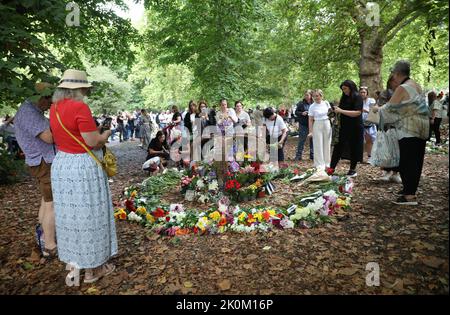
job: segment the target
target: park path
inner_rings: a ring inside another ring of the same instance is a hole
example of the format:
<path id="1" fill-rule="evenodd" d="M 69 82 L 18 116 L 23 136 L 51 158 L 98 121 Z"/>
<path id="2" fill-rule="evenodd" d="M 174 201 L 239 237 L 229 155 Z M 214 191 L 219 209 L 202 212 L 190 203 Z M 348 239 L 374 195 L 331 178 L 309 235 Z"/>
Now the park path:
<path id="1" fill-rule="evenodd" d="M 21 183 L 0 187 L 0 294 L 377 294 L 448 294 L 448 240 L 449 222 L 448 199 L 448 155 L 427 155 L 419 193 L 420 207 L 397 206 L 389 202 L 394 198 L 391 191 L 400 189 L 398 184 L 377 182 L 380 171 L 366 164 L 358 166 L 351 211 L 334 224 L 308 230 L 298 229 L 257 234 L 232 234 L 168 238 L 149 233 L 143 227 L 125 222 L 117 222 L 119 254 L 114 260 L 117 268 L 114 274 L 94 284 L 69 287 L 65 286 L 65 265 L 56 260 L 48 263 L 41 262 L 34 246 L 34 226 L 36 222 L 39 199 L 33 180 L 28 177 Z M 111 146 L 119 159 L 119 172 L 111 186 L 114 199 L 118 199 L 124 186 L 142 181 L 146 176 L 139 170 L 146 153 L 135 142 L 128 142 Z M 380 269 L 380 286 L 366 286 L 366 264 L 376 262 Z M 288 144 L 288 157 L 293 157 L 296 139 L 290 138 Z M 301 169 L 312 167 L 311 160 L 299 163 Z M 337 171 L 344 171 L 349 165 L 343 161 Z M 281 195 L 273 194 L 273 202 L 278 203 Z"/>

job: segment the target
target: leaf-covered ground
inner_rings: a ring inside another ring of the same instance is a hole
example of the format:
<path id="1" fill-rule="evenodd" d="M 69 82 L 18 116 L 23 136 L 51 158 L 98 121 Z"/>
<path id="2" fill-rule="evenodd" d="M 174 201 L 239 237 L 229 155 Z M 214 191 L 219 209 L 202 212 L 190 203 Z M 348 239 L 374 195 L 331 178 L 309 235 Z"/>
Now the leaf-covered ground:
<path id="1" fill-rule="evenodd" d="M 34 231 L 40 199 L 33 180 L 29 178 L 18 184 L 0 187 L 0 294 L 383 294 L 448 294 L 449 219 L 448 202 L 448 156 L 428 154 L 419 190 L 420 207 L 396 206 L 390 202 L 394 197 L 391 192 L 399 189 L 400 185 L 377 181 L 381 171 L 367 164 L 359 165 L 352 202 L 352 210 L 339 215 L 337 223 L 308 230 L 302 229 L 275 231 L 263 234 L 233 234 L 203 236 L 163 237 L 149 233 L 143 227 L 125 222 L 117 222 L 119 254 L 114 260 L 117 268 L 114 274 L 90 285 L 81 283 L 80 287 L 65 286 L 65 265 L 57 260 L 45 263 L 40 260 L 34 241 Z M 112 146 L 119 159 L 120 169 L 111 186 L 114 199 L 118 199 L 124 186 L 143 181 L 145 175 L 139 170 L 146 153 L 134 141 Z M 296 184 L 285 185 L 278 181 L 277 193 L 263 201 L 269 204 L 289 205 L 289 197 L 305 189 Z M 366 286 L 366 265 L 370 262 L 378 263 L 380 268 L 380 286 Z M 289 159 L 295 155 L 296 138 L 290 138 L 287 150 Z M 173 201 L 183 200 L 176 191 L 166 193 L 165 199 Z M 307 160 L 297 164 L 301 170 L 311 167 L 312 161 Z M 338 167 L 338 172 L 346 171 L 349 164 L 343 160 Z"/>

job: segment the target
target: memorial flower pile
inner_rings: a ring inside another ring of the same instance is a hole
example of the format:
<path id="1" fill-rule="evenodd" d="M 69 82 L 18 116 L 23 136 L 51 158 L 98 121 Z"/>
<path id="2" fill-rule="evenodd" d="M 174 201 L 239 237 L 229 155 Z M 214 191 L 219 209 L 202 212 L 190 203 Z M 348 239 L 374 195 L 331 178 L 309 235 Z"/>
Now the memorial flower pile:
<path id="1" fill-rule="evenodd" d="M 181 204 L 176 204 L 157 206 L 147 203 L 147 199 L 141 196 L 141 189 L 132 186 L 124 191 L 124 200 L 119 202 L 114 215 L 117 220 L 125 220 L 146 226 L 156 233 L 169 236 L 192 234 L 202 235 L 224 233 L 228 231 L 240 232 L 267 231 L 273 229 L 290 229 L 297 227 L 309 228 L 325 222 L 332 222 L 332 215 L 339 209 L 348 209 L 350 206 L 353 181 L 345 177 L 334 176 L 331 182 L 322 184 L 319 191 L 303 195 L 296 199 L 290 207 L 286 208 L 264 206 L 254 207 L 241 207 L 237 205 L 231 205 L 229 198 L 221 197 L 214 206 L 205 211 L 193 209 L 187 209 Z M 247 187 L 251 190 L 258 190 L 263 184 L 262 180 L 257 181 Z M 238 185 L 238 180 L 230 180 L 229 187 L 243 189 Z M 210 185 L 205 181 L 200 187 L 204 188 Z"/>

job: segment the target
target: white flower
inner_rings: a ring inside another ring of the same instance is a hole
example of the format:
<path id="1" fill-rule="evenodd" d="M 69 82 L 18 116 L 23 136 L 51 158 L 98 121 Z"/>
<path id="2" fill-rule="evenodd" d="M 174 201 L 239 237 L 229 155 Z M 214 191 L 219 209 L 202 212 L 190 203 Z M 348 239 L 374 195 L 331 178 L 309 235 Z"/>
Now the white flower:
<path id="1" fill-rule="evenodd" d="M 323 216 L 328 216 L 328 209 L 322 208 L 319 210 L 319 214 Z"/>
<path id="2" fill-rule="evenodd" d="M 208 190 L 213 191 L 218 189 L 218 184 L 217 180 L 214 180 L 209 184 L 208 189 Z"/>
<path id="3" fill-rule="evenodd" d="M 303 218 L 305 218 L 309 215 L 311 210 L 310 209 L 309 207 L 299 207 L 301 208 L 297 208 L 294 215 L 290 216 L 290 220 L 299 220 Z"/>
<path id="4" fill-rule="evenodd" d="M 205 187 L 205 184 L 203 180 L 201 179 L 200 178 L 197 182 L 196 187 L 201 189 L 201 188 Z"/>
<path id="5" fill-rule="evenodd" d="M 308 203 L 307 207 L 313 211 L 317 211 L 322 208 L 323 208 L 324 201 L 323 197 L 317 197 L 319 198 L 315 199 L 313 203 Z"/>
<path id="6" fill-rule="evenodd" d="M 206 203 L 209 199 L 209 198 L 207 195 L 203 195 L 202 193 L 198 199 L 198 201 L 202 203 Z"/>
<path id="7" fill-rule="evenodd" d="M 170 210 L 168 211 L 179 212 L 184 212 L 184 209 L 182 204 L 171 204 L 170 206 Z"/>
<path id="8" fill-rule="evenodd" d="M 332 198 L 336 198 L 338 197 L 337 193 L 333 190 L 330 190 L 326 192 L 325 191 L 324 196 Z"/>
<path id="9" fill-rule="evenodd" d="M 131 212 L 128 214 L 128 218 L 130 221 L 134 221 L 138 222 L 142 221 L 142 218 L 140 216 L 133 212 Z"/>
<path id="10" fill-rule="evenodd" d="M 294 227 L 294 222 L 286 218 L 280 221 L 280 225 L 285 229 L 295 228 Z"/>
<path id="11" fill-rule="evenodd" d="M 218 207 L 218 211 L 222 213 L 225 213 L 228 209 L 228 208 L 225 204 L 219 203 Z"/>
<path id="12" fill-rule="evenodd" d="M 172 212 L 174 213 L 170 213 L 171 217 L 173 216 L 173 217 L 176 222 L 180 222 L 186 217 L 186 213 L 184 212 Z"/>

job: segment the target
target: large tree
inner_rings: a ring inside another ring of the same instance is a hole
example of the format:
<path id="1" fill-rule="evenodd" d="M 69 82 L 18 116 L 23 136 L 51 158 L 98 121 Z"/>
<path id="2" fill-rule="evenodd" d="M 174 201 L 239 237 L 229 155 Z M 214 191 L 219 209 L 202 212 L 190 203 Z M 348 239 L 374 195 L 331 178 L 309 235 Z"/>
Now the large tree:
<path id="1" fill-rule="evenodd" d="M 285 17 L 289 24 L 290 35 L 294 38 L 298 36 L 311 43 L 313 47 L 302 51 L 293 51 L 291 56 L 298 63 L 306 63 L 324 66 L 328 64 L 340 65 L 343 72 L 347 71 L 350 66 L 349 62 L 357 62 L 360 84 L 368 86 L 372 93 L 383 88 L 381 73 L 383 61 L 383 49 L 391 41 L 404 29 L 417 20 L 423 20 L 428 27 L 419 29 L 422 41 L 406 43 L 411 49 L 425 44 L 427 35 L 432 29 L 444 29 L 448 34 L 448 2 L 433 0 L 382 0 L 374 2 L 363 0 L 342 0 L 338 1 L 330 0 L 305 0 L 294 2 L 287 0 L 279 0 L 273 6 Z"/>

